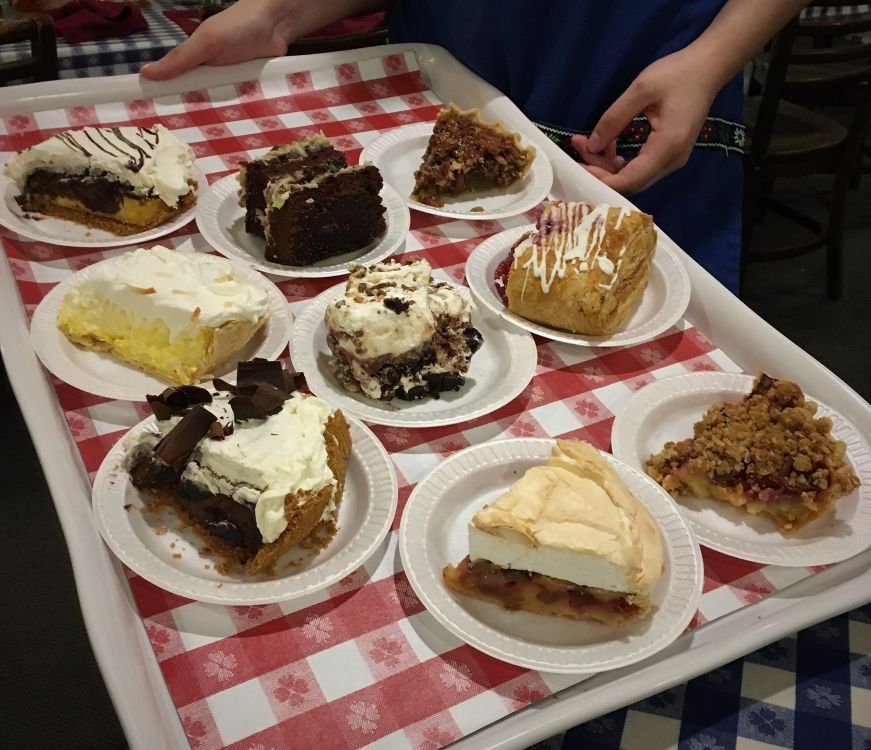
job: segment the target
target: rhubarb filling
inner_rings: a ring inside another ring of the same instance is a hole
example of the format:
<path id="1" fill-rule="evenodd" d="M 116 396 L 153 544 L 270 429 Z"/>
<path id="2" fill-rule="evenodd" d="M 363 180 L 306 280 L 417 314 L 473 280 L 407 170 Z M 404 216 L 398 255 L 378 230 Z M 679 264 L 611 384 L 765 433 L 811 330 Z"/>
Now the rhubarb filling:
<path id="1" fill-rule="evenodd" d="M 502 568 L 482 559 L 472 562 L 467 555 L 457 566 L 446 566 L 443 572 L 444 579 L 450 588 L 500 605 L 509 610 L 523 610 L 541 614 L 558 615 L 575 619 L 591 619 L 613 624 L 634 619 L 644 614 L 650 607 L 649 601 L 640 596 L 585 586 L 533 572 Z"/>

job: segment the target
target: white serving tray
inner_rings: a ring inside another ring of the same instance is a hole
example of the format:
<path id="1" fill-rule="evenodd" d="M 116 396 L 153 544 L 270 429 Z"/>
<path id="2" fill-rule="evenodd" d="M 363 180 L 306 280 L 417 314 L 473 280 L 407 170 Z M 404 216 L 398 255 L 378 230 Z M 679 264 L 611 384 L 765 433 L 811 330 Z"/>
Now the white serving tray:
<path id="1" fill-rule="evenodd" d="M 137 750 L 185 749 L 189 746 L 134 603 L 121 566 L 101 542 L 90 508 L 90 485 L 49 380 L 30 348 L 27 322 L 9 266 L 0 263 L 0 310 L 4 315 L 0 345 L 12 385 L 42 463 L 67 542 L 86 626 L 102 673 L 131 747 Z M 453 744 L 459 750 L 517 750 L 569 727 L 685 681 L 795 631 L 871 601 L 871 550 L 681 636 L 671 647 L 642 663 L 593 677 L 514 714 Z M 434 93 L 465 108 L 477 106 L 488 119 L 501 119 L 549 156 L 556 174 L 552 193 L 560 198 L 631 206 L 629 200 L 613 192 L 579 167 L 525 117 L 513 103 L 437 46 L 407 44 L 198 69 L 168 83 L 143 82 L 135 75 L 47 82 L 6 88 L 0 106 L 0 116 L 56 108 L 149 97 L 274 76 L 413 50 Z M 800 377 L 804 387 L 850 418 L 867 439 L 871 436 L 871 406 L 840 379 L 739 302 L 660 230 L 660 239 L 684 259 L 694 289 L 686 318 L 748 373 L 772 366 Z"/>

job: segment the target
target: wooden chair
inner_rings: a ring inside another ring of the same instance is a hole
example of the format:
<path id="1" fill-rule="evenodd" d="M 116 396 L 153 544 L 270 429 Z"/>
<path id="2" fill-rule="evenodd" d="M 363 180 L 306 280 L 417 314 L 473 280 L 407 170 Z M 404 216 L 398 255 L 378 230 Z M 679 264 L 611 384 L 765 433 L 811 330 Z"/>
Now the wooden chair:
<path id="1" fill-rule="evenodd" d="M 36 16 L 22 20 L 0 20 L 0 45 L 16 44 L 30 41 L 30 55 L 8 62 L 0 63 L 0 86 L 10 82 L 54 80 L 58 78 L 58 68 L 55 30 L 51 18 L 47 16 Z"/>
<path id="2" fill-rule="evenodd" d="M 843 235 L 846 199 L 859 157 L 859 152 L 871 108 L 871 43 L 860 40 L 848 46 L 825 46 L 824 41 L 836 36 L 871 33 L 871 14 L 853 17 L 823 16 L 793 20 L 772 42 L 761 95 L 748 97 L 745 103 L 750 139 L 745 165 L 743 241 L 742 266 L 751 260 L 775 260 L 799 255 L 826 248 L 826 292 L 831 300 L 841 295 Z M 823 225 L 770 197 L 771 187 L 778 178 L 805 176 L 815 174 L 832 175 L 834 179 L 827 223 Z M 811 237 L 801 242 L 760 251 L 752 246 L 754 228 L 767 208 L 809 231 Z M 793 102 L 805 99 L 814 91 L 832 92 L 837 89 L 851 91 L 852 113 L 848 126 Z M 826 1 L 812 4 L 824 8 L 843 5 Z"/>

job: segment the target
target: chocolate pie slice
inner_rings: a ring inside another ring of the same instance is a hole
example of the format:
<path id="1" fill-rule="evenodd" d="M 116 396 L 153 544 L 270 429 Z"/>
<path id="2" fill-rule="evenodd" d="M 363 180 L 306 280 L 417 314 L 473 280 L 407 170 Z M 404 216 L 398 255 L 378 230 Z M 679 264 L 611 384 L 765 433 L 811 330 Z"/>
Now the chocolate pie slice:
<path id="1" fill-rule="evenodd" d="M 772 378 L 761 372 L 750 393 L 737 403 L 712 406 L 694 426 L 694 437 L 678 442 L 668 442 L 661 451 L 647 459 L 646 472 L 672 495 L 691 495 L 723 501 L 752 514 L 769 516 L 782 534 L 792 533 L 832 510 L 838 499 L 853 492 L 861 483 L 845 459 L 846 444 L 833 438 L 831 419 L 816 417 L 817 403 L 806 399 L 799 386 L 789 380 Z"/>
<path id="2" fill-rule="evenodd" d="M 197 183 L 195 178 L 193 150 L 160 124 L 149 128 L 135 127 L 84 128 L 62 132 L 17 154 L 5 167 L 5 172 L 18 186 L 21 193 L 16 199 L 23 210 L 64 219 L 124 236 L 146 231 L 173 219 L 195 204 Z"/>
<path id="3" fill-rule="evenodd" d="M 522 147 L 519 134 L 508 131 L 501 123 L 484 122 L 478 109 L 462 111 L 453 103 L 440 111 L 419 169 L 415 173 L 415 186 L 412 198 L 421 203 L 436 207 L 444 205 L 444 197 L 511 186 L 526 174 L 536 155 L 534 147 Z"/>
<path id="4" fill-rule="evenodd" d="M 342 498 L 351 440 L 349 426 L 341 412 L 317 398 L 300 392 L 303 382 L 301 374 L 285 372 L 279 362 L 257 359 L 239 363 L 235 385 L 215 379 L 216 394 L 195 386 L 172 388 L 146 398 L 156 418 L 155 429 L 142 431 L 128 452 L 126 465 L 132 484 L 146 496 L 148 507 L 168 506 L 206 542 L 211 553 L 223 561 L 217 566 L 223 573 L 242 568 L 247 575 L 271 572 L 279 558 L 300 542 L 318 548 L 336 533 L 337 508 Z M 311 537 L 318 528 L 324 529 L 317 539 Z"/>

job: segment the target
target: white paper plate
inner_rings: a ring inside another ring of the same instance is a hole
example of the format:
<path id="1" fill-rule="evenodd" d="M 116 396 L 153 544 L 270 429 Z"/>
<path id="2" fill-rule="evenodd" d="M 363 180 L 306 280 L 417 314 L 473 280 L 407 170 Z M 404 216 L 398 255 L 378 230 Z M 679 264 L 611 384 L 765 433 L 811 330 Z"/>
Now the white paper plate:
<path id="1" fill-rule="evenodd" d="M 511 217 L 532 209 L 547 197 L 553 182 L 552 168 L 545 154 L 539 148 L 529 170 L 523 179 L 514 185 L 469 197 L 445 198 L 445 205 L 439 208 L 419 203 L 410 197 L 414 188 L 414 173 L 419 167 L 435 123 L 418 123 L 390 130 L 365 148 L 360 155 L 360 162 L 372 162 L 379 168 L 386 182 L 394 188 L 410 207 L 426 213 L 457 219 L 474 220 L 490 220 Z M 524 146 L 530 145 L 523 139 Z"/>
<path id="2" fill-rule="evenodd" d="M 199 201 L 196 216 L 197 226 L 205 238 L 218 252 L 231 259 L 243 262 L 258 270 L 274 276 L 318 278 L 347 274 L 346 264 L 351 261 L 363 264 L 371 264 L 385 259 L 400 250 L 410 227 L 410 214 L 402 199 L 389 185 L 385 184 L 380 193 L 385 209 L 386 233 L 374 243 L 355 252 L 333 257 L 312 266 L 288 266 L 265 260 L 265 243 L 263 239 L 247 233 L 245 229 L 245 210 L 238 202 L 238 183 L 234 173 L 216 181 Z"/>
<path id="3" fill-rule="evenodd" d="M 577 334 L 548 327 L 528 320 L 508 310 L 498 293 L 495 281 L 496 269 L 507 256 L 512 246 L 525 234 L 534 229 L 533 224 L 506 230 L 491 237 L 476 247 L 466 262 L 466 280 L 478 300 L 486 307 L 512 324 L 546 338 L 571 344 L 594 347 L 610 347 L 634 345 L 652 339 L 666 331 L 681 319 L 689 304 L 691 288 L 687 272 L 679 258 L 662 244 L 658 245 L 654 256 L 649 282 L 637 307 L 621 330 L 609 335 L 599 336 Z"/>
<path id="4" fill-rule="evenodd" d="M 42 299 L 33 315 L 30 331 L 33 348 L 45 367 L 59 379 L 83 391 L 108 398 L 132 401 L 144 401 L 146 393 L 161 393 L 169 384 L 163 380 L 122 362 L 107 353 L 91 351 L 70 342 L 57 327 L 58 312 L 64 296 L 71 287 L 87 278 L 98 266 L 115 262 L 115 258 L 110 258 L 83 269 L 58 284 Z M 241 281 L 262 287 L 269 296 L 269 318 L 261 329 L 236 356 L 222 363 L 213 374 L 217 377 L 227 377 L 234 373 L 238 362 L 254 358 L 277 359 L 287 344 L 291 315 L 285 297 L 275 285 L 260 274 L 244 265 L 232 262 L 235 272 Z"/>
<path id="5" fill-rule="evenodd" d="M 215 559 L 198 554 L 204 543 L 191 530 L 177 531 L 178 517 L 168 508 L 159 514 L 145 511 L 141 494 L 132 484 L 122 464 L 127 446 L 142 431 L 156 428 L 153 416 L 133 427 L 110 451 L 98 471 L 93 487 L 93 509 L 101 535 L 114 554 L 127 566 L 152 583 L 168 591 L 200 601 L 229 605 L 263 604 L 305 596 L 331 585 L 362 565 L 377 549 L 391 528 L 398 502 L 396 476 L 389 456 L 374 435 L 356 420 L 349 419 L 353 447 L 348 463 L 344 493 L 338 511 L 338 531 L 328 546 L 313 557 L 298 548 L 289 551 L 276 565 L 277 576 L 224 575 L 215 570 Z M 301 564 L 286 570 L 285 561 L 304 560 Z"/>
<path id="6" fill-rule="evenodd" d="M 0 224 L 26 238 L 52 244 L 74 247 L 91 248 L 118 247 L 145 243 L 167 235 L 182 227 L 194 218 L 196 211 L 196 203 L 173 220 L 148 231 L 126 236 L 119 236 L 105 230 L 90 228 L 67 220 L 31 213 L 27 215 L 39 218 L 27 218 L 15 199 L 20 193 L 18 186 L 0 171 Z M 197 202 L 201 201 L 209 188 L 208 181 L 200 170 L 196 168 L 195 175 L 198 185 Z"/>
<path id="7" fill-rule="evenodd" d="M 326 366 L 331 354 L 326 342 L 325 311 L 328 303 L 342 295 L 346 285 L 342 283 L 326 290 L 308 304 L 298 316 L 291 337 L 293 366 L 304 373 L 309 389 L 318 396 L 365 421 L 374 424 L 411 427 L 430 427 L 465 422 L 487 414 L 509 402 L 522 392 L 535 374 L 537 351 L 533 338 L 528 334 L 503 325 L 499 321 L 483 316 L 472 306 L 472 323 L 483 335 L 483 345 L 473 356 L 465 384 L 459 391 L 442 393 L 438 399 L 377 401 L 345 390 Z M 454 287 L 469 301 L 471 296 L 465 287 Z"/>
<path id="8" fill-rule="evenodd" d="M 507 490 L 527 469 L 540 465 L 551 455 L 552 439 L 512 439 L 467 448 L 443 462 L 416 486 L 407 502 L 400 525 L 399 547 L 403 565 L 413 589 L 433 616 L 458 637 L 482 651 L 512 664 L 548 672 L 587 674 L 629 665 L 664 649 L 685 630 L 696 611 L 704 577 L 700 551 L 688 525 L 664 491 L 655 482 L 604 453 L 630 491 L 651 513 L 662 531 L 665 571 L 653 589 L 653 614 L 636 623 L 619 628 L 507 610 L 502 607 L 451 592 L 442 581 L 442 570 L 446 564 L 456 564 L 468 554 L 468 525 L 475 512 Z"/>
<path id="9" fill-rule="evenodd" d="M 678 497 L 681 509 L 702 544 L 735 557 L 755 562 L 785 566 L 813 566 L 840 562 L 871 546 L 871 452 L 867 443 L 855 427 L 841 415 L 809 395 L 819 406 L 818 415 L 831 418 L 833 435 L 846 443 L 848 459 L 862 483 L 859 489 L 838 501 L 835 512 L 821 518 L 788 537 L 780 534 L 771 519 L 752 515 L 721 501 L 683 496 Z M 754 379 L 751 375 L 717 372 L 701 372 L 671 377 L 649 384 L 638 391 L 624 404 L 613 425 L 612 446 L 615 456 L 641 472 L 649 456 L 660 451 L 666 442 L 680 440 L 693 436 L 693 426 L 710 406 L 728 401 L 734 403 L 751 391 Z"/>

